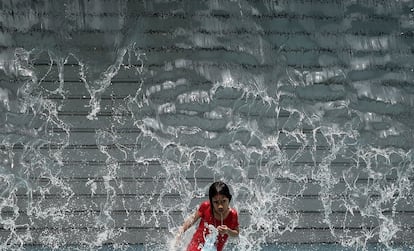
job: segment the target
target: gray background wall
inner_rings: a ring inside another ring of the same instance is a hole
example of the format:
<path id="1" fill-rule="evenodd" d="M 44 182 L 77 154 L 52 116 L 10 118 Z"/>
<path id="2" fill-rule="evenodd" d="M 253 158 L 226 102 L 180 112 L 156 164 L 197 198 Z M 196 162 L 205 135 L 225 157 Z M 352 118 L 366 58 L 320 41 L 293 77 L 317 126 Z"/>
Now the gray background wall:
<path id="1" fill-rule="evenodd" d="M 205 196 L 209 183 L 222 178 L 230 183 L 235 195 L 234 206 L 240 210 L 241 226 L 247 239 L 281 243 L 346 243 L 358 246 L 366 241 L 392 243 L 383 234 L 399 229 L 391 238 L 394 243 L 413 243 L 412 180 L 412 113 L 413 99 L 412 78 L 412 1 L 406 1 L 117 1 L 48 1 L 32 3 L 1 1 L 1 85 L 3 96 L 0 154 L 3 160 L 0 173 L 1 205 L 0 238 L 6 248 L 31 243 L 52 246 L 75 244 L 98 246 L 107 243 L 151 243 L 166 239 Z M 338 133 L 328 131 L 338 125 Z"/>

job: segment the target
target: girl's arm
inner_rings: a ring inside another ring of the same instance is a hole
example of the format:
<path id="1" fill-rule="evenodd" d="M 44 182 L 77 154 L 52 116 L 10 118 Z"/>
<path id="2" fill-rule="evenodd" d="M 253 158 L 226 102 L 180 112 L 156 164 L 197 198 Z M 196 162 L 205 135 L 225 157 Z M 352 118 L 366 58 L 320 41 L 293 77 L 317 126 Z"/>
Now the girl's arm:
<path id="1" fill-rule="evenodd" d="M 222 225 L 217 228 L 220 234 L 226 234 L 232 237 L 237 237 L 239 234 L 239 227 L 235 228 L 236 229 L 231 229 L 225 225 Z"/>
<path id="2" fill-rule="evenodd" d="M 239 227 L 235 228 L 237 229 L 229 229 L 227 232 L 229 236 L 233 237 L 237 237 L 239 234 Z"/>
<path id="3" fill-rule="evenodd" d="M 185 220 L 182 226 L 179 230 L 178 235 L 178 237 L 182 237 L 180 236 L 191 227 L 200 217 L 198 210 L 197 210 Z"/>

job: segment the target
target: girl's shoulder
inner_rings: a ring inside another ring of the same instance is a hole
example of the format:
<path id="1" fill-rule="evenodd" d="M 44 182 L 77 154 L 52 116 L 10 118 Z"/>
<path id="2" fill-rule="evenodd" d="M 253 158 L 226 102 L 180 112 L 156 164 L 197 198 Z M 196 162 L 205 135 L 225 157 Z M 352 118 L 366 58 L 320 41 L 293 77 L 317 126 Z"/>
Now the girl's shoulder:
<path id="1" fill-rule="evenodd" d="M 209 214 L 211 210 L 210 206 L 210 202 L 209 201 L 205 201 L 201 203 L 199 207 L 198 212 L 201 218 L 202 217 L 208 217 Z"/>
<path id="2" fill-rule="evenodd" d="M 238 213 L 236 209 L 234 208 L 230 208 L 230 210 L 229 214 L 227 218 L 229 220 L 228 225 L 230 228 L 234 228 L 239 226 L 238 217 Z"/>
<path id="3" fill-rule="evenodd" d="M 230 214 L 234 215 L 235 216 L 239 215 L 238 214 L 237 210 L 236 209 L 232 207 L 231 209 L 230 207 Z"/>
<path id="4" fill-rule="evenodd" d="M 204 201 L 203 201 L 200 206 L 202 206 L 206 207 L 210 206 L 210 201 L 208 200 Z"/>
<path id="5" fill-rule="evenodd" d="M 200 204 L 199 210 L 201 211 L 207 209 L 211 208 L 210 207 L 210 203 L 208 200 L 203 202 Z"/>

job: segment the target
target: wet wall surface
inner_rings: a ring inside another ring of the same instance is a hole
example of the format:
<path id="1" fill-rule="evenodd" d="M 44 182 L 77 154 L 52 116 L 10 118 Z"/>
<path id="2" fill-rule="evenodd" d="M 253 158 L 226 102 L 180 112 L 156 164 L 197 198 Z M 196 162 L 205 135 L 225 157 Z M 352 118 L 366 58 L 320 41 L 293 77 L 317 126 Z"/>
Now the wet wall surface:
<path id="1" fill-rule="evenodd" d="M 207 189 L 213 181 L 223 180 L 230 185 L 233 195 L 232 206 L 239 211 L 241 235 L 231 241 L 234 250 L 257 250 L 264 244 L 289 244 L 293 245 L 330 243 L 345 248 L 366 249 L 373 243 L 383 250 L 395 245 L 413 245 L 413 110 L 414 100 L 413 77 L 413 48 L 414 5 L 413 1 L 325 1 L 321 0 L 263 1 L 106 1 L 1 1 L 0 16 L 0 240 L 4 249 L 81 247 L 96 249 L 111 244 L 120 249 L 132 244 L 140 244 L 149 249 L 168 249 L 181 222 L 206 198 Z M 191 236 L 188 232 L 182 244 Z"/>

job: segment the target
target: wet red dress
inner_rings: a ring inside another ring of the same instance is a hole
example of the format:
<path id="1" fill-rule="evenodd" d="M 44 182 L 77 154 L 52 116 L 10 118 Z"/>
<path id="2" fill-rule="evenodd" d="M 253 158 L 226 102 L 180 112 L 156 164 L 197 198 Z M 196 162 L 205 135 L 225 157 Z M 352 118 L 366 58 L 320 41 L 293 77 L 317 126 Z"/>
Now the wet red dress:
<path id="1" fill-rule="evenodd" d="M 197 229 L 193 236 L 191 241 L 188 246 L 187 251 L 201 251 L 202 247 L 205 242 L 204 236 L 210 233 L 207 227 L 208 224 L 213 225 L 216 227 L 221 225 L 221 221 L 214 218 L 214 216 L 212 215 L 210 203 L 209 201 L 204 201 L 200 206 L 198 210 L 201 219 Z M 223 220 L 223 224 L 232 229 L 236 229 L 239 225 L 238 219 L 238 215 L 236 210 L 230 207 L 230 211 L 227 217 Z M 216 243 L 217 251 L 223 250 L 224 245 L 228 238 L 227 234 L 223 235 L 219 234 Z"/>

